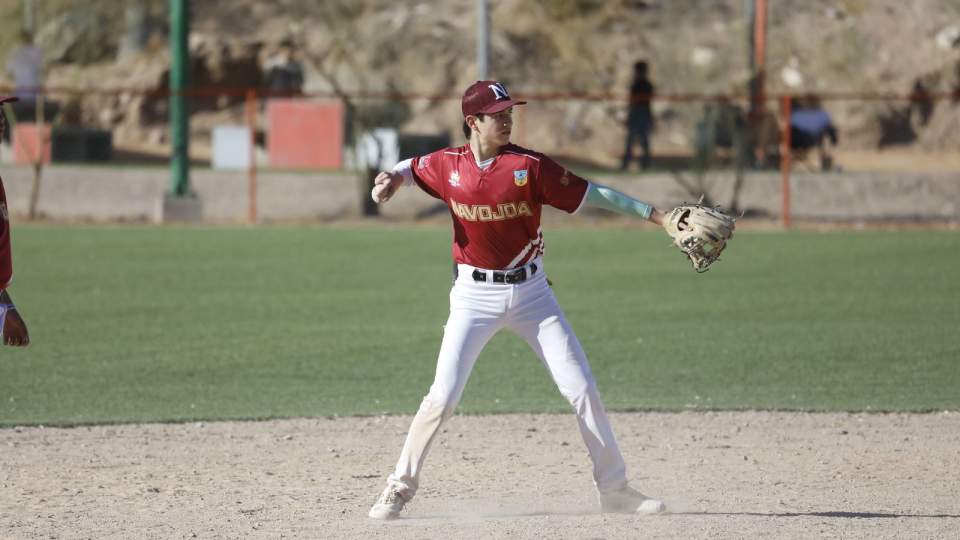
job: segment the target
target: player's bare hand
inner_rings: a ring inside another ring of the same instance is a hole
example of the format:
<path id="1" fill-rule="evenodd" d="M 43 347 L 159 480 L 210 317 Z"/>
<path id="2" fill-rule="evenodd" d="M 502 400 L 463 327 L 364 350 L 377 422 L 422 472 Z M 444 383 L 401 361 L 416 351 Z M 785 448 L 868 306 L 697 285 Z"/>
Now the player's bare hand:
<path id="1" fill-rule="evenodd" d="M 30 344 L 29 334 L 25 323 L 16 310 L 9 310 L 6 314 L 3 330 L 3 341 L 4 345 L 25 347 Z"/>
<path id="2" fill-rule="evenodd" d="M 380 172 L 374 180 L 374 186 L 371 192 L 371 196 L 374 201 L 378 203 L 383 203 L 390 199 L 396 192 L 403 183 L 403 179 L 402 174 L 390 172 Z"/>

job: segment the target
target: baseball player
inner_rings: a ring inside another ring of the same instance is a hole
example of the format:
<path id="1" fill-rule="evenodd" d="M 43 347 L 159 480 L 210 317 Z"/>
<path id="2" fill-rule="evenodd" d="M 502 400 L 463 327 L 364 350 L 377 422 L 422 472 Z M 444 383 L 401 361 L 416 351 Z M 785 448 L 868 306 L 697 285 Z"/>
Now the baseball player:
<path id="1" fill-rule="evenodd" d="M 7 289 L 13 275 L 10 239 L 9 214 L 2 180 L 0 178 L 0 328 L 4 344 L 12 346 L 27 346 L 29 342 L 29 337 L 26 325 L 16 309 Z M 0 96 L 0 139 L 2 139 L 6 126 L 3 103 L 17 101 L 17 98 Z"/>
<path id="2" fill-rule="evenodd" d="M 489 80 L 473 83 L 462 96 L 463 125 L 468 144 L 401 161 L 391 171 L 378 173 L 371 196 L 379 203 L 389 200 L 401 186 L 416 184 L 429 195 L 447 203 L 454 225 L 452 252 L 455 263 L 454 283 L 450 295 L 450 314 L 446 324 L 438 358 L 435 379 L 411 424 L 398 462 L 384 490 L 368 514 L 375 519 L 394 519 L 416 493 L 426 455 L 442 423 L 453 414 L 478 355 L 495 333 L 502 329 L 511 330 L 526 340 L 550 372 L 561 393 L 572 404 L 593 465 L 593 476 L 602 512 L 656 513 L 666 511 L 662 502 L 639 493 L 628 485 L 624 461 L 613 433 L 586 356 L 549 285 L 543 256 L 544 242 L 540 224 L 542 206 L 549 205 L 573 214 L 586 204 L 637 216 L 661 224 L 665 216 L 653 207 L 607 187 L 582 179 L 545 155 L 510 143 L 513 107 L 526 103 L 512 99 L 503 84 Z"/>

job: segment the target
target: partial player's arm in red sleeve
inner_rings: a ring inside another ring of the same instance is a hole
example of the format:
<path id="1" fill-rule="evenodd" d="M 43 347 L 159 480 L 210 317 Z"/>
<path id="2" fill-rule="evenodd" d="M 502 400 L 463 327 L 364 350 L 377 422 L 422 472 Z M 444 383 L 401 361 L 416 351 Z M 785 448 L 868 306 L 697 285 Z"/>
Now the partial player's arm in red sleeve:
<path id="1" fill-rule="evenodd" d="M 25 346 L 29 344 L 29 336 L 26 324 L 20 316 L 6 288 L 9 284 L 13 273 L 10 240 L 9 216 L 2 181 L 0 181 L 0 326 L 3 344 L 13 346 Z"/>
<path id="2" fill-rule="evenodd" d="M 538 189 L 541 197 L 541 202 L 570 213 L 577 211 L 584 202 L 589 182 L 568 170 L 544 155 L 540 160 Z"/>
<path id="3" fill-rule="evenodd" d="M 2 180 L 0 180 L 0 290 L 5 289 L 9 284 L 13 276 L 12 257 L 10 238 L 9 214 L 4 190 Z"/>
<path id="4" fill-rule="evenodd" d="M 442 193 L 442 184 L 436 180 L 441 177 L 433 167 L 441 167 L 442 161 L 437 155 L 440 151 L 424 156 L 407 159 L 396 164 L 391 171 L 380 172 L 374 180 L 374 186 L 371 192 L 371 196 L 376 203 L 383 203 L 390 199 L 401 187 L 415 183 L 431 196 L 443 200 Z"/>
<path id="5" fill-rule="evenodd" d="M 432 197 L 443 200 L 444 187 L 443 166 L 444 162 L 443 157 L 445 150 L 440 150 L 427 155 L 418 157 L 413 159 L 411 169 L 413 179 L 420 188 Z"/>

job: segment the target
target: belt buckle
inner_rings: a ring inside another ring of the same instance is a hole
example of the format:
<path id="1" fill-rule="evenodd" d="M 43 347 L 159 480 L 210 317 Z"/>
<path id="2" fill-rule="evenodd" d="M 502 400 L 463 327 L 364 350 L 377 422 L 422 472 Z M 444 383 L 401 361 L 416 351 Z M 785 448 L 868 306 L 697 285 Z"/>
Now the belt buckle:
<path id="1" fill-rule="evenodd" d="M 526 280 L 526 267 L 518 269 L 505 274 L 505 282 L 509 284 L 521 283 Z"/>

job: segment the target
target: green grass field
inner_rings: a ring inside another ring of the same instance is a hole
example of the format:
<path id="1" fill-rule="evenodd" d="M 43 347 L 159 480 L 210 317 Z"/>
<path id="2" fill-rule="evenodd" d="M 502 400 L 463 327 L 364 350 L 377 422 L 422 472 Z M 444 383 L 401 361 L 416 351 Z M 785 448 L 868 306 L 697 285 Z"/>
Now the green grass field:
<path id="1" fill-rule="evenodd" d="M 31 329 L 33 344 L 26 350 L 0 349 L 0 425 L 84 423 L 413 413 L 431 383 L 450 287 L 449 230 L 335 227 L 193 228 L 16 226 L 14 232 L 16 277 L 11 291 Z M 723 260 L 706 274 L 696 275 L 659 230 L 547 230 L 547 268 L 556 292 L 587 351 L 607 405 L 613 409 L 667 409 L 928 410 L 960 408 L 960 234 L 951 231 L 738 233 Z M 563 411 L 568 409 L 539 361 L 518 337 L 502 332 L 481 355 L 460 407 L 462 412 Z"/>

